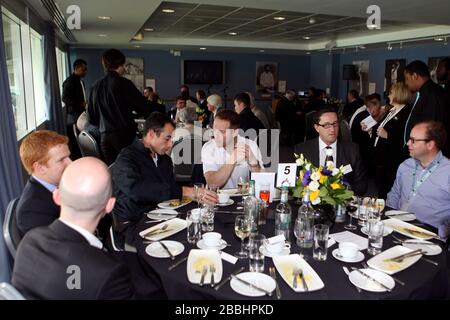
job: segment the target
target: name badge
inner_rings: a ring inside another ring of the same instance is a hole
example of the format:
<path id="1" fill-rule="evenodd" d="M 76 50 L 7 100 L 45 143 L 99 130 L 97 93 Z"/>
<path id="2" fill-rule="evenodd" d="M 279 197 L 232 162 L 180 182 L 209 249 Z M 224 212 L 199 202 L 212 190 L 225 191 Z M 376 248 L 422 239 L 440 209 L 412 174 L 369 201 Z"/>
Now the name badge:
<path id="1" fill-rule="evenodd" d="M 353 167 L 349 164 L 345 166 L 344 165 L 343 171 L 344 169 L 344 175 L 349 173 L 353 171 L 352 168 Z"/>

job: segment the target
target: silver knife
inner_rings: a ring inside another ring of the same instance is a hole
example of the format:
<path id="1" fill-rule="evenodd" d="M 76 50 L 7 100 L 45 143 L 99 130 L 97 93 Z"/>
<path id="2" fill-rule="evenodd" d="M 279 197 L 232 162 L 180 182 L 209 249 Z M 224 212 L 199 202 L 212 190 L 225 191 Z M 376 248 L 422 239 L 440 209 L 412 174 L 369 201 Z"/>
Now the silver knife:
<path id="1" fill-rule="evenodd" d="M 303 269 L 299 269 L 299 275 L 301 278 L 303 287 L 306 292 L 310 291 L 309 290 L 309 289 L 306 282 L 304 278 L 304 274 L 302 270 Z"/>
<path id="2" fill-rule="evenodd" d="M 217 291 L 226 283 L 231 280 L 231 275 L 225 279 L 216 286 L 215 287 L 214 289 Z M 232 274 L 234 275 L 238 274 L 244 270 L 244 267 L 240 267 L 240 268 L 233 272 Z"/>
<path id="3" fill-rule="evenodd" d="M 412 251 L 398 256 L 382 260 L 385 262 L 393 261 L 395 262 L 396 260 L 403 259 L 408 257 L 413 256 L 417 254 L 423 254 L 422 249 L 419 249 Z"/>
<path id="4" fill-rule="evenodd" d="M 202 272 L 200 281 L 199 285 L 202 286 L 204 285 L 204 280 L 207 273 L 208 269 L 206 265 L 204 265 L 202 269 Z"/>
<path id="5" fill-rule="evenodd" d="M 159 242 L 160 244 L 169 255 L 171 260 L 175 260 L 175 256 L 172 254 L 168 248 L 163 242 Z"/>
<path id="6" fill-rule="evenodd" d="M 188 256 L 185 257 L 175 263 L 168 267 L 168 270 L 172 270 L 173 269 L 188 259 Z"/>
<path id="7" fill-rule="evenodd" d="M 353 268 L 351 269 L 356 271 L 364 277 L 376 283 L 380 286 L 385 289 L 389 292 L 393 291 L 392 290 L 384 284 L 381 282 L 372 277 L 366 273 L 355 267 L 351 267 Z"/>
<path id="8" fill-rule="evenodd" d="M 272 296 L 272 292 L 262 288 L 247 281 L 240 278 L 235 275 L 232 274 L 231 277 L 248 286 L 253 289 L 255 289 L 259 291 L 263 292 L 269 296 Z"/>

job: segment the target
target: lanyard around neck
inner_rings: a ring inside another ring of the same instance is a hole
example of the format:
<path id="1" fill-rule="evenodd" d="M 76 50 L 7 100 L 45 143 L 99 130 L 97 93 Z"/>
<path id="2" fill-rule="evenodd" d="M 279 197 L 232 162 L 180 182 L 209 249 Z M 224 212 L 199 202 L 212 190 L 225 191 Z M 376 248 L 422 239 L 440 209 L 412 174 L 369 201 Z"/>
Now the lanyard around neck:
<path id="1" fill-rule="evenodd" d="M 413 173 L 413 178 L 412 187 L 410 192 L 408 196 L 408 201 L 409 203 L 414 196 L 415 196 L 417 191 L 424 182 L 430 177 L 433 172 L 437 169 L 441 162 L 443 157 L 441 156 L 437 162 L 430 168 L 427 171 L 418 181 L 416 181 L 416 177 L 419 164 L 417 162 Z"/>

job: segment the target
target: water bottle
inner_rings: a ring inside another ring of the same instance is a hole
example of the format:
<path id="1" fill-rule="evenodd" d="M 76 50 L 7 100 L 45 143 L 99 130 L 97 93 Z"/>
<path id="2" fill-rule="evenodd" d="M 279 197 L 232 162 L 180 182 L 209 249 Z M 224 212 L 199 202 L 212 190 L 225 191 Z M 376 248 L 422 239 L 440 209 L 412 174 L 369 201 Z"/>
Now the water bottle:
<path id="1" fill-rule="evenodd" d="M 196 244 L 201 238 L 201 223 L 200 210 L 202 209 L 193 209 L 187 213 L 186 221 L 187 223 L 187 239 L 188 243 L 192 244 Z"/>
<path id="2" fill-rule="evenodd" d="M 305 189 L 303 198 L 302 203 L 298 211 L 298 215 L 297 219 L 299 222 L 299 228 L 298 245 L 302 248 L 311 248 L 313 244 L 313 238 L 314 216 L 314 210 L 310 203 L 310 193 L 308 189 Z"/>
<path id="3" fill-rule="evenodd" d="M 279 235 L 283 234 L 288 242 L 290 238 L 291 222 L 292 211 L 288 201 L 288 189 L 287 185 L 282 187 L 281 199 L 280 203 L 276 206 L 275 217 L 275 235 Z"/>
<path id="4" fill-rule="evenodd" d="M 346 208 L 342 205 L 339 204 L 335 206 L 335 222 L 337 223 L 341 222 L 345 222 Z"/>
<path id="5" fill-rule="evenodd" d="M 257 232 L 258 219 L 259 213 L 259 202 L 258 198 L 255 197 L 255 181 L 250 179 L 249 184 L 249 194 L 244 200 L 244 214 L 249 217 L 252 222 L 251 230 L 252 234 Z"/>

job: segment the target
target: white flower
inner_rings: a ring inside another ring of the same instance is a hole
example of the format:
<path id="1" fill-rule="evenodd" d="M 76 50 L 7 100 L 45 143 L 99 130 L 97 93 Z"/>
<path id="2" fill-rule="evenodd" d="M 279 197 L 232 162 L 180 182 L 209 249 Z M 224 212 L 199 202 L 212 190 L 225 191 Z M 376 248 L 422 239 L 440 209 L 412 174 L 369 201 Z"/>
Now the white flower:
<path id="1" fill-rule="evenodd" d="M 308 163 L 305 165 L 305 169 L 307 170 L 310 170 L 311 164 L 312 163 Z"/>
<path id="2" fill-rule="evenodd" d="M 320 178 L 320 173 L 316 171 L 317 172 L 312 173 L 311 178 L 310 176 L 311 180 L 316 181 L 318 181 Z"/>
<path id="3" fill-rule="evenodd" d="M 335 175 L 339 174 L 340 170 L 336 168 L 333 168 L 332 171 L 332 176 L 337 176 Z"/>
<path id="4" fill-rule="evenodd" d="M 303 166 L 304 164 L 304 160 L 302 158 L 298 158 L 297 157 L 296 162 L 298 166 Z"/>
<path id="5" fill-rule="evenodd" d="M 316 205 L 320 203 L 321 201 L 320 197 L 318 197 L 312 201 L 311 202 L 312 205 Z"/>
<path id="6" fill-rule="evenodd" d="M 313 191 L 317 191 L 320 186 L 318 182 L 316 181 L 311 181 L 309 185 L 309 187 L 310 191 L 315 192 Z"/>

